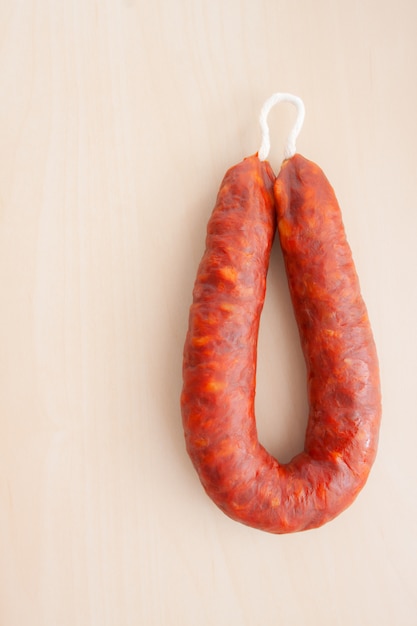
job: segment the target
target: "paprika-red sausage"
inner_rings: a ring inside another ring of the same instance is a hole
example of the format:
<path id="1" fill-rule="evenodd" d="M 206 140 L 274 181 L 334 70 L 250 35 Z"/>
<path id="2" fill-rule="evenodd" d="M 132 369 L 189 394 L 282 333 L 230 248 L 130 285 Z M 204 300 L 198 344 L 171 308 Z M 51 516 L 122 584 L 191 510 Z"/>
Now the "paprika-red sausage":
<path id="1" fill-rule="evenodd" d="M 380 415 L 380 395 L 377 356 L 370 326 L 334 192 L 320 168 L 297 154 L 285 161 L 275 182 L 270 166 L 255 155 L 229 170 L 224 178 L 208 227 L 206 250 L 198 270 L 184 351 L 182 414 L 187 449 L 207 493 L 228 516 L 247 525 L 274 533 L 288 533 L 321 526 L 349 506 L 365 483 L 376 453 Z M 260 315 L 264 300 L 266 275 L 275 226 L 276 213 L 290 290 L 307 367 L 310 410 L 304 449 L 287 464 L 281 464 L 258 442 L 254 410 L 257 340 Z"/>

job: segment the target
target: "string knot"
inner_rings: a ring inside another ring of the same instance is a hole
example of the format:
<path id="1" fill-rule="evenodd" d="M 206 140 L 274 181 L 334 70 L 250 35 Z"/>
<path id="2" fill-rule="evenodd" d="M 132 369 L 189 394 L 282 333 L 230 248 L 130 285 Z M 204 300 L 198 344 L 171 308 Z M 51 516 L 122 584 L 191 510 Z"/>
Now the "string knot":
<path id="1" fill-rule="evenodd" d="M 270 143 L 269 128 L 267 122 L 268 115 L 272 107 L 281 102 L 288 102 L 294 105 L 297 110 L 297 117 L 295 123 L 288 136 L 284 151 L 284 159 L 292 158 L 296 151 L 296 140 L 304 122 L 305 112 L 304 102 L 297 96 L 287 93 L 275 93 L 265 102 L 261 110 L 259 119 L 262 135 L 261 145 L 258 151 L 258 158 L 262 161 L 267 159 L 270 149 Z"/>

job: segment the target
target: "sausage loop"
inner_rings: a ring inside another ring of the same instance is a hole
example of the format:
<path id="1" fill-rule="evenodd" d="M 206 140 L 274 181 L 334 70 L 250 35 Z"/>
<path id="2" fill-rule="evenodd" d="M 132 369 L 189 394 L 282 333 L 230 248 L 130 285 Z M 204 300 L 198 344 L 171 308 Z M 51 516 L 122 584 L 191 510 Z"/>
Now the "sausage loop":
<path id="1" fill-rule="evenodd" d="M 272 107 L 281 102 L 288 102 L 294 105 L 297 110 L 297 118 L 293 127 L 288 136 L 284 151 L 284 159 L 292 158 L 296 151 L 296 140 L 303 125 L 305 114 L 305 109 L 303 101 L 297 96 L 287 93 L 275 93 L 265 102 L 261 110 L 259 120 L 261 128 L 262 138 L 261 145 L 258 151 L 258 157 L 261 161 L 265 161 L 269 155 L 270 145 L 269 128 L 267 122 L 268 115 Z"/>
<path id="2" fill-rule="evenodd" d="M 214 209 L 207 225 L 206 248 L 197 272 L 184 349 L 181 406 L 186 447 L 204 488 L 215 504 L 232 519 L 261 530 L 278 534 L 296 532 L 316 528 L 333 519 L 351 504 L 365 484 L 376 455 L 381 414 L 381 398 L 377 351 L 336 195 L 324 173 L 316 164 L 295 153 L 295 141 L 304 119 L 304 107 L 300 98 L 278 92 L 265 102 L 260 117 L 263 136 L 260 150 L 228 170 L 221 184 Z M 309 413 L 303 449 L 287 463 L 280 463 L 259 443 L 256 426 L 255 405 L 258 330 L 264 301 L 271 248 L 277 230 L 306 365 Z M 297 107 L 297 120 L 288 138 L 285 153 L 286 157 L 277 177 L 266 159 L 269 149 L 269 133 L 266 119 L 271 106 L 286 100 Z"/>

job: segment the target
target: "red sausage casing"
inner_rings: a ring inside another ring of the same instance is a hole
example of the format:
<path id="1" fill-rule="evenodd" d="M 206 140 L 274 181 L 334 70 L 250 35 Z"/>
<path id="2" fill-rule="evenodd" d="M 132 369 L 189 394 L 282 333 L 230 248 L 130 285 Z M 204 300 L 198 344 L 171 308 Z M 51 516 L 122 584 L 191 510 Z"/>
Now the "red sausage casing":
<path id="1" fill-rule="evenodd" d="M 370 327 L 336 199 L 326 178 L 319 168 L 298 154 L 284 163 L 276 181 L 269 165 L 253 156 L 229 170 L 222 183 L 208 227 L 205 253 L 198 270 L 184 351 L 182 414 L 187 449 L 207 493 L 227 515 L 245 524 L 274 533 L 292 532 L 317 527 L 336 516 L 351 503 L 365 482 L 375 456 L 380 415 L 380 399 L 377 357 Z M 276 219 L 277 206 L 279 234 L 302 345 L 307 364 L 310 411 L 304 450 L 286 464 L 281 464 L 266 451 L 258 441 L 254 411 L 257 341 L 260 315 L 265 297 L 266 276 Z"/>

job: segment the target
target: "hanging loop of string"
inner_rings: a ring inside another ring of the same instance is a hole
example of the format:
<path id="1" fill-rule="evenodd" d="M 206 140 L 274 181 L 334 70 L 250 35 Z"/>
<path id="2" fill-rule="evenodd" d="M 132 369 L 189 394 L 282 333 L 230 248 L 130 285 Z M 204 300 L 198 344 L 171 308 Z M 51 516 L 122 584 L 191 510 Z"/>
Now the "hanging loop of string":
<path id="1" fill-rule="evenodd" d="M 262 136 L 261 145 L 258 151 L 258 158 L 262 161 L 267 159 L 270 149 L 270 143 L 269 128 L 267 122 L 268 115 L 272 107 L 281 102 L 288 102 L 294 105 L 297 110 L 297 117 L 295 123 L 288 136 L 284 151 L 284 159 L 292 158 L 296 151 L 296 140 L 304 122 L 305 112 L 304 102 L 297 96 L 287 93 L 275 93 L 265 102 L 261 110 L 259 119 Z"/>

